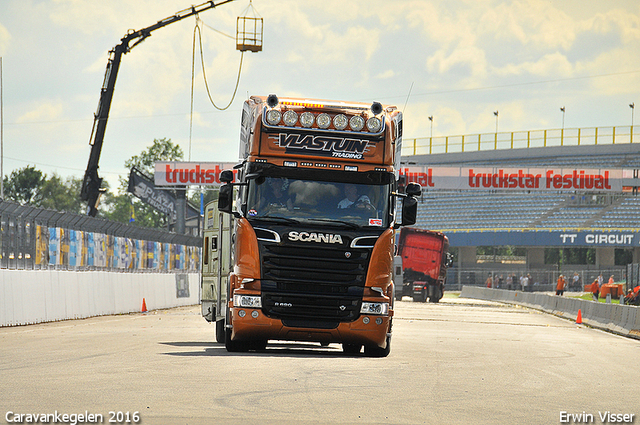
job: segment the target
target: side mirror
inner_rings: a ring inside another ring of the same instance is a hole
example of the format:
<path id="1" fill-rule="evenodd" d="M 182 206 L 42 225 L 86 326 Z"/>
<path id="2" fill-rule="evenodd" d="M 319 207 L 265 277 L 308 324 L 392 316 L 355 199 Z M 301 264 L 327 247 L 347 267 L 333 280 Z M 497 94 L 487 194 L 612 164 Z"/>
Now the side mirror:
<path id="1" fill-rule="evenodd" d="M 411 197 L 420 196 L 421 194 L 421 185 L 417 183 L 412 182 L 407 184 L 405 191 L 406 194 Z"/>
<path id="2" fill-rule="evenodd" d="M 231 213 L 233 201 L 233 185 L 228 183 L 220 187 L 219 191 L 218 206 L 219 211 L 227 213 Z M 219 179 L 222 180 L 222 174 L 224 174 L 224 170 Z M 233 173 L 229 171 L 229 172 L 233 177 Z"/>
<path id="3" fill-rule="evenodd" d="M 233 182 L 234 178 L 234 173 L 230 170 L 223 170 L 221 173 L 219 178 L 220 182 L 225 183 L 229 183 Z"/>
<path id="4" fill-rule="evenodd" d="M 454 258 L 452 253 L 448 252 L 446 252 L 446 256 L 445 267 L 449 268 L 450 267 L 453 265 L 453 260 Z"/>
<path id="5" fill-rule="evenodd" d="M 402 226 L 407 226 L 415 224 L 417 217 L 417 210 L 418 202 L 416 198 L 412 196 L 408 196 L 403 198 L 402 203 Z"/>

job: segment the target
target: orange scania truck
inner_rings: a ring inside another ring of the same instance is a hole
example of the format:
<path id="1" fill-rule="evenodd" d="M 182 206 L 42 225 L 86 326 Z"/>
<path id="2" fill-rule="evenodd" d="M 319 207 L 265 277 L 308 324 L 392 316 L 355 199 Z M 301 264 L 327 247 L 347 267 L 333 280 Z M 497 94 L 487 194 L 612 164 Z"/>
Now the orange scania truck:
<path id="1" fill-rule="evenodd" d="M 345 353 L 360 353 L 363 348 L 366 356 L 383 357 L 389 354 L 394 300 L 393 265 L 396 227 L 415 223 L 420 184 L 409 183 L 401 194 L 397 189 L 402 135 L 402 113 L 392 106 L 347 102 L 270 97 L 252 97 L 243 103 L 239 163 L 233 170 L 224 170 L 220 175 L 221 186 L 217 205 L 209 205 L 206 214 L 204 265 L 210 273 L 203 273 L 202 310 L 206 319 L 217 324 L 217 338 L 231 352 L 265 349 L 269 340 L 310 341 L 322 344 L 340 343 Z"/>

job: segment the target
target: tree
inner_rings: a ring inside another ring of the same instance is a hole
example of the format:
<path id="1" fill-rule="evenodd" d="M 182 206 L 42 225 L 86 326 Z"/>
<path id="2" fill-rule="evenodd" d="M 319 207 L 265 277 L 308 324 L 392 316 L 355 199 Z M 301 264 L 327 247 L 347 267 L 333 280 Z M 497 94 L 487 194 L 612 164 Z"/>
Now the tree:
<path id="1" fill-rule="evenodd" d="M 179 146 L 172 143 L 171 139 L 163 138 L 161 139 L 154 139 L 153 144 L 146 150 L 140 153 L 140 155 L 135 155 L 125 162 L 125 167 L 131 170 L 134 166 L 144 173 L 150 175 L 154 175 L 154 166 L 156 161 L 179 161 L 184 158 L 184 154 L 182 150 Z"/>
<path id="2" fill-rule="evenodd" d="M 136 220 L 130 224 L 156 228 L 166 228 L 168 224 L 168 217 L 147 204 L 140 201 L 127 192 L 128 182 L 124 177 L 120 177 L 120 186 L 117 194 L 104 193 L 100 215 L 108 219 L 126 223 L 130 223 L 132 205 Z M 153 144 L 147 149 L 125 161 L 125 166 L 130 170 L 134 167 L 146 174 L 153 176 L 155 161 L 178 161 L 183 159 L 184 154 L 181 148 L 173 143 L 171 139 L 163 138 L 161 139 L 154 139 Z"/>
<path id="3" fill-rule="evenodd" d="M 54 173 L 51 178 L 45 179 L 40 189 L 40 198 L 39 206 L 45 208 L 74 213 L 78 214 L 83 212 L 84 206 L 78 195 L 81 189 L 82 179 L 74 177 L 69 177 L 63 181 L 61 177 Z"/>
<path id="4" fill-rule="evenodd" d="M 38 204 L 41 196 L 40 191 L 46 177 L 41 171 L 32 166 L 28 165 L 21 169 L 12 171 L 11 174 L 3 179 L 5 198 L 23 204 Z"/>
<path id="5" fill-rule="evenodd" d="M 54 172 L 51 178 L 49 178 L 34 166 L 27 166 L 21 169 L 12 171 L 10 175 L 4 178 L 4 182 L 5 198 L 23 204 L 27 204 L 31 206 L 52 209 L 59 211 L 75 213 L 81 213 L 84 208 L 78 196 L 81 184 L 81 180 L 73 177 L 69 177 L 65 180 Z"/>

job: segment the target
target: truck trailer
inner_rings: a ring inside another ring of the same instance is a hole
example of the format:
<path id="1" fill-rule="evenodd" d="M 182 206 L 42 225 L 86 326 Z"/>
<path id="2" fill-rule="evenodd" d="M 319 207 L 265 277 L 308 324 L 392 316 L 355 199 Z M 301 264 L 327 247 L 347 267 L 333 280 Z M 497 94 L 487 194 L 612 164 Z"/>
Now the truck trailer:
<path id="1" fill-rule="evenodd" d="M 238 166 L 222 172 L 218 203 L 207 206 L 203 269 L 202 308 L 205 319 L 216 323 L 217 337 L 230 352 L 264 349 L 269 340 L 310 341 L 326 345 L 340 342 L 344 352 L 352 354 L 363 352 L 366 356 L 383 357 L 389 354 L 393 316 L 395 229 L 415 223 L 420 184 L 409 183 L 401 194 L 397 189 L 402 135 L 402 114 L 395 106 L 335 101 L 270 97 L 250 97 L 243 105 Z"/>
<path id="2" fill-rule="evenodd" d="M 402 260 L 403 280 L 403 286 L 396 286 L 396 299 L 400 300 L 403 296 L 411 296 L 414 301 L 424 302 L 428 299 L 436 304 L 443 297 L 447 270 L 451 263 L 451 257 L 448 251 L 449 244 L 448 239 L 443 233 L 422 229 L 406 227 L 400 230 L 398 246 L 398 255 Z"/>

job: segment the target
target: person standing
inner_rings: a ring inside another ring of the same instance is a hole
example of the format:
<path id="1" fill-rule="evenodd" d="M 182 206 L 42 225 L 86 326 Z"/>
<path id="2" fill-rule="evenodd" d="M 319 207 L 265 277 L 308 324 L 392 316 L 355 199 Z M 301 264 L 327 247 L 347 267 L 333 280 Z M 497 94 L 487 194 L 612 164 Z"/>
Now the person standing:
<path id="1" fill-rule="evenodd" d="M 567 284 L 565 279 L 563 275 L 559 275 L 557 282 L 556 293 L 556 295 L 562 296 L 565 290 Z"/>
<path id="2" fill-rule="evenodd" d="M 573 279 L 573 288 L 574 286 L 575 290 L 579 290 L 581 285 L 580 284 L 580 277 L 578 273 L 576 272 L 574 272 Z"/>
<path id="3" fill-rule="evenodd" d="M 598 282 L 599 279 L 597 277 L 592 284 L 591 287 L 591 291 L 595 302 L 596 301 L 597 302 L 599 298 L 599 294 L 600 286 Z"/>
<path id="4" fill-rule="evenodd" d="M 488 277 L 485 283 L 487 288 L 492 288 L 493 286 L 493 281 L 491 273 L 489 273 Z"/>

